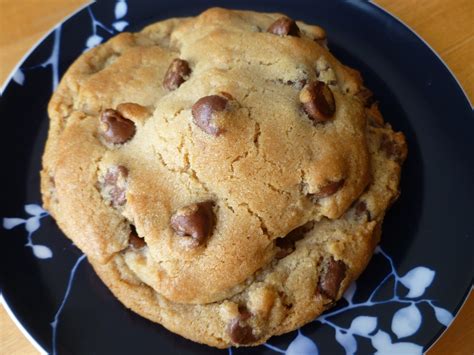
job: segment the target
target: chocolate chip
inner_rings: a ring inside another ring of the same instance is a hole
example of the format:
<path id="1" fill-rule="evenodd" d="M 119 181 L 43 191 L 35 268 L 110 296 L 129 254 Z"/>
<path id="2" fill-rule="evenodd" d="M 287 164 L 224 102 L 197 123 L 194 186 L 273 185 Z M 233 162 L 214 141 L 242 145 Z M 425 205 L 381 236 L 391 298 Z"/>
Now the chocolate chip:
<path id="1" fill-rule="evenodd" d="M 295 243 L 303 238 L 307 232 L 308 232 L 314 227 L 314 222 L 311 221 L 305 224 L 294 229 L 285 236 L 286 237 L 276 239 L 275 244 L 279 249 L 275 256 L 277 259 L 281 259 L 292 253 L 295 249 Z"/>
<path id="2" fill-rule="evenodd" d="M 397 162 L 400 163 L 402 162 L 402 157 L 403 153 L 401 148 L 395 141 L 391 140 L 389 136 L 385 134 L 383 134 L 381 138 L 380 146 L 380 150 L 384 152 L 388 158 Z"/>
<path id="3" fill-rule="evenodd" d="M 257 339 L 253 333 L 252 327 L 247 324 L 246 322 L 252 315 L 245 306 L 239 306 L 239 316 L 231 321 L 228 327 L 228 332 L 233 343 L 238 344 L 249 344 L 255 342 Z"/>
<path id="4" fill-rule="evenodd" d="M 188 62 L 184 60 L 176 58 L 172 61 L 165 75 L 163 82 L 163 86 L 167 89 L 171 91 L 176 89 L 186 80 L 187 80 L 191 72 Z"/>
<path id="5" fill-rule="evenodd" d="M 108 168 L 104 177 L 102 189 L 103 189 L 103 193 L 111 202 L 112 206 L 116 207 L 124 205 L 126 201 L 126 189 L 127 185 L 128 169 L 125 167 L 120 165 Z"/>
<path id="6" fill-rule="evenodd" d="M 252 328 L 248 325 L 241 323 L 239 319 L 234 319 L 229 325 L 228 331 L 231 339 L 233 343 L 238 344 L 249 344 L 254 342 L 257 340 L 253 333 Z"/>
<path id="7" fill-rule="evenodd" d="M 363 201 L 359 201 L 355 206 L 355 211 L 358 216 L 362 215 L 367 209 L 366 203 Z"/>
<path id="8" fill-rule="evenodd" d="M 364 215 L 365 214 L 369 222 L 371 219 L 371 215 L 367 208 L 367 205 L 365 201 L 359 201 L 354 205 L 355 213 L 356 217 L 360 217 Z"/>
<path id="9" fill-rule="evenodd" d="M 246 306 L 240 305 L 238 306 L 239 316 L 241 321 L 245 321 L 249 319 L 252 315 L 252 313 L 248 310 Z"/>
<path id="10" fill-rule="evenodd" d="M 209 201 L 189 205 L 178 210 L 171 218 L 171 226 L 178 235 L 184 237 L 191 237 L 196 244 L 199 245 L 203 244 L 211 233 L 214 226 L 213 202 Z"/>
<path id="11" fill-rule="evenodd" d="M 319 191 L 313 194 L 310 194 L 310 196 L 313 200 L 317 200 L 323 198 L 328 197 L 334 194 L 342 188 L 345 182 L 345 179 L 341 179 L 341 180 L 329 183 L 320 188 Z"/>
<path id="12" fill-rule="evenodd" d="M 134 226 L 132 224 L 131 227 L 131 231 L 129 235 L 129 245 L 130 245 L 135 249 L 140 249 L 146 246 L 146 241 L 145 243 L 144 239 L 139 237 Z"/>
<path id="13" fill-rule="evenodd" d="M 118 111 L 111 109 L 106 109 L 102 114 L 100 119 L 102 123 L 101 128 L 101 134 L 105 141 L 109 143 L 116 144 L 120 144 L 124 143 L 128 141 L 135 135 L 136 129 L 134 122 L 130 120 L 123 117 Z"/>
<path id="14" fill-rule="evenodd" d="M 286 35 L 299 37 L 300 35 L 300 31 L 295 21 L 287 17 L 280 17 L 280 18 L 273 22 L 268 29 L 267 32 L 277 35 L 282 36 L 286 36 Z"/>
<path id="15" fill-rule="evenodd" d="M 218 95 L 212 95 L 203 97 L 196 102 L 192 107 L 193 122 L 205 132 L 211 135 L 217 136 L 222 133 L 223 130 L 217 125 L 215 118 L 216 113 L 224 111 L 226 109 L 228 102 L 228 94 L 231 98 L 230 94 L 225 93 L 225 97 Z"/>
<path id="16" fill-rule="evenodd" d="M 316 123 L 327 121 L 333 117 L 336 109 L 334 97 L 332 92 L 328 85 L 320 81 L 312 82 L 306 85 L 302 90 L 299 97 L 304 110 L 309 117 L 311 119 Z"/>
<path id="17" fill-rule="evenodd" d="M 334 300 L 337 298 L 339 290 L 341 283 L 345 277 L 346 271 L 346 265 L 341 261 L 336 261 L 332 256 L 327 263 L 326 267 L 319 280 L 318 289 L 322 294 L 331 299 Z"/>

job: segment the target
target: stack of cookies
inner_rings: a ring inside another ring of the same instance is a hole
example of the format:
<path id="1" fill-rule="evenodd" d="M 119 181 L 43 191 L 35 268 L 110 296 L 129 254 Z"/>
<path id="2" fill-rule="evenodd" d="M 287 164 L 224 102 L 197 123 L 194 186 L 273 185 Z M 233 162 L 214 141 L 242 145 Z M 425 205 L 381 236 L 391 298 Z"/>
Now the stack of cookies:
<path id="1" fill-rule="evenodd" d="M 280 15 L 213 8 L 194 18 L 171 19 L 154 24 L 137 33 L 123 33 L 80 56 L 67 72 L 49 104 L 50 126 L 41 175 L 44 204 L 67 236 L 85 253 L 99 276 L 126 307 L 186 338 L 220 348 L 261 344 L 274 335 L 288 332 L 314 319 L 341 297 L 345 289 L 364 270 L 379 240 L 385 212 L 398 195 L 401 166 L 407 151 L 403 134 L 394 132 L 384 121 L 370 92 L 364 85 L 358 72 L 342 64 L 327 49 L 325 30 Z"/>

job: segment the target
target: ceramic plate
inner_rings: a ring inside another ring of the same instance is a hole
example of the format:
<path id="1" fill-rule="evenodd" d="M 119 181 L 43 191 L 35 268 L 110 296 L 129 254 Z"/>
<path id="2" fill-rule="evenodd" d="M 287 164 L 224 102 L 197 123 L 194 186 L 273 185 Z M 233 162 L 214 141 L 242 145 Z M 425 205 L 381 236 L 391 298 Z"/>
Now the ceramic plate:
<path id="1" fill-rule="evenodd" d="M 2 249 L 1 286 L 4 303 L 37 345 L 46 352 L 62 354 L 196 354 L 277 354 L 341 354 L 382 352 L 389 351 L 406 354 L 424 352 L 448 326 L 471 288 L 473 271 L 474 141 L 474 122 L 472 108 L 458 83 L 434 52 L 403 24 L 371 3 L 360 1 L 225 1 L 225 7 L 285 13 L 294 18 L 320 25 L 328 31 L 330 50 L 343 62 L 360 70 L 367 84 L 381 102 L 381 111 L 394 128 L 406 134 L 410 152 L 403 171 L 400 198 L 387 215 L 383 230 L 382 241 L 367 269 L 336 307 L 299 330 L 269 340 L 267 344 L 253 348 L 218 350 L 191 342 L 125 309 L 99 280 L 83 255 L 60 231 L 48 213 L 41 208 L 38 174 L 48 126 L 46 105 L 62 74 L 81 53 L 123 30 L 135 31 L 152 22 L 170 17 L 196 15 L 204 9 L 218 4 L 214 1 L 118 1 L 100 1 L 84 8 L 56 27 L 21 63 L 2 92 L 0 111 L 2 122 L 2 203 L 0 208 Z"/>

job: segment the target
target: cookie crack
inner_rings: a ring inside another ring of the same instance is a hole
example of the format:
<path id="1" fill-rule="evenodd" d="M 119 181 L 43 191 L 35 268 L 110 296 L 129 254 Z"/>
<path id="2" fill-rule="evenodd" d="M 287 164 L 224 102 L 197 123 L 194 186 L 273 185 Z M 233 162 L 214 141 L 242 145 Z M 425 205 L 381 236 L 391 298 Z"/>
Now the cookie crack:
<path id="1" fill-rule="evenodd" d="M 250 215 L 258 219 L 259 220 L 260 228 L 263 234 L 270 240 L 271 240 L 271 235 L 270 237 L 269 231 L 265 223 L 263 218 L 256 212 L 251 209 L 248 203 L 244 202 L 242 202 L 237 205 L 240 207 L 244 207 Z"/>
<path id="2" fill-rule="evenodd" d="M 281 58 L 271 61 L 264 61 L 260 59 L 251 57 L 250 58 L 246 57 L 242 59 L 236 56 L 237 57 L 233 58 L 232 63 L 238 65 L 243 65 L 250 66 L 255 65 L 267 67 L 270 67 L 277 64 L 281 61 Z"/>
<path id="3" fill-rule="evenodd" d="M 210 190 L 204 181 L 201 180 L 197 174 L 197 173 L 192 167 L 189 156 L 189 152 L 186 148 L 186 139 L 184 135 L 180 135 L 180 140 L 176 149 L 178 153 L 181 157 L 184 163 L 184 167 L 180 168 L 173 168 L 168 165 L 164 157 L 157 148 L 153 146 L 153 150 L 155 155 L 158 159 L 160 163 L 165 169 L 171 173 L 176 173 L 182 175 L 186 175 L 190 179 L 198 184 L 208 194 Z M 187 189 L 189 193 L 192 193 L 190 187 L 186 185 L 186 189 Z M 175 115 L 179 114 L 183 110 L 181 109 Z M 157 137 L 162 138 L 160 135 Z M 189 124 L 188 129 L 190 130 Z"/>
<path id="4" fill-rule="evenodd" d="M 238 163 L 240 160 L 244 159 L 249 156 L 249 151 L 247 151 L 240 155 L 239 155 L 233 159 L 230 163 L 230 169 L 232 174 L 234 175 L 235 169 L 234 170 L 234 165 Z"/>
<path id="5" fill-rule="evenodd" d="M 180 169 L 177 169 L 173 168 L 168 165 L 160 152 L 153 147 L 154 153 L 163 167 L 168 171 L 172 173 L 177 173 L 179 174 L 184 172 Z"/>
<path id="6" fill-rule="evenodd" d="M 273 60 L 275 61 L 265 62 L 261 60 L 258 61 L 258 64 L 264 66 L 272 66 L 279 63 L 281 60 L 281 58 L 277 58 L 279 59 Z"/>
<path id="7" fill-rule="evenodd" d="M 168 117 L 164 116 L 164 119 L 167 124 L 169 124 L 171 120 L 175 119 L 181 112 L 185 110 L 186 109 L 182 107 L 175 111 L 172 116 L 168 119 Z M 171 92 L 166 95 L 170 95 L 174 93 L 173 92 Z M 161 100 L 163 97 L 159 99 Z"/>
<path id="8" fill-rule="evenodd" d="M 198 177 L 197 173 L 191 166 L 189 162 L 189 154 L 187 151 L 184 156 L 185 157 L 186 167 L 187 167 L 185 171 L 183 172 L 185 173 L 196 182 L 200 185 L 205 192 L 209 194 L 210 190 L 204 182 Z"/>
<path id="9" fill-rule="evenodd" d="M 186 172 L 181 169 L 175 169 L 169 166 L 164 159 L 161 153 L 159 152 L 153 147 L 154 154 L 163 168 L 169 172 L 173 174 L 177 174 L 181 175 L 185 174 L 189 177 L 190 177 L 188 173 L 187 175 Z M 192 193 L 192 191 L 188 184 L 183 184 L 183 186 L 187 189 L 188 193 Z"/>
<path id="10" fill-rule="evenodd" d="M 252 93 L 255 93 L 259 91 L 254 87 L 250 87 L 252 88 L 248 88 L 246 93 L 242 98 L 240 101 L 243 102 L 245 102 Z"/>
<path id="11" fill-rule="evenodd" d="M 197 173 L 193 168 L 189 156 L 189 151 L 186 144 L 187 142 L 189 145 L 189 140 L 185 136 L 181 135 L 181 139 L 180 143 L 178 147 L 178 151 L 179 153 L 183 152 L 182 155 L 185 166 L 182 172 L 188 175 L 194 182 L 198 183 L 205 192 L 208 193 L 211 191 L 207 185 L 204 181 L 200 179 Z M 189 122 L 187 126 L 188 128 L 189 136 L 192 136 Z"/>
<path id="12" fill-rule="evenodd" d="M 275 186 L 270 183 L 265 181 L 264 184 L 266 186 L 271 190 L 281 195 L 285 195 L 289 197 L 291 197 L 291 193 L 290 192 L 279 188 Z"/>
<path id="13" fill-rule="evenodd" d="M 255 125 L 253 138 L 253 142 L 257 152 L 257 156 L 259 153 L 260 143 L 261 131 L 260 124 L 257 122 L 255 122 Z"/>
<path id="14" fill-rule="evenodd" d="M 245 108 L 247 111 L 248 118 L 254 122 L 254 131 L 252 139 L 253 144 L 256 149 L 256 156 L 258 156 L 260 151 L 260 140 L 262 132 L 260 124 L 256 118 L 253 115 L 251 106 L 246 106 Z M 241 100 L 244 101 L 250 96 L 251 92 L 250 89 L 246 96 Z"/>

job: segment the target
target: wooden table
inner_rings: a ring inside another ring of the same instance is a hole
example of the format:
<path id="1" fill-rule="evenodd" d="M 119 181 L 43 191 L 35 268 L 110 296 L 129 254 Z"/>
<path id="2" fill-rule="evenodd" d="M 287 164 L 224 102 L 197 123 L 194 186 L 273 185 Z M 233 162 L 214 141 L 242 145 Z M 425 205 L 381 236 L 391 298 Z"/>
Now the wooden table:
<path id="1" fill-rule="evenodd" d="M 426 40 L 444 60 L 456 75 L 472 102 L 474 97 L 474 1 L 470 0 L 376 0 L 377 3 L 402 20 Z M 86 2 L 82 0 L 0 0 L 0 83 L 4 82 L 15 65 L 30 48 L 57 22 Z M 474 296 L 471 295 L 452 325 L 430 351 L 429 355 L 454 354 L 474 354 Z M 0 305 L 0 354 L 34 354 L 38 353 L 7 315 L 4 309 Z"/>

